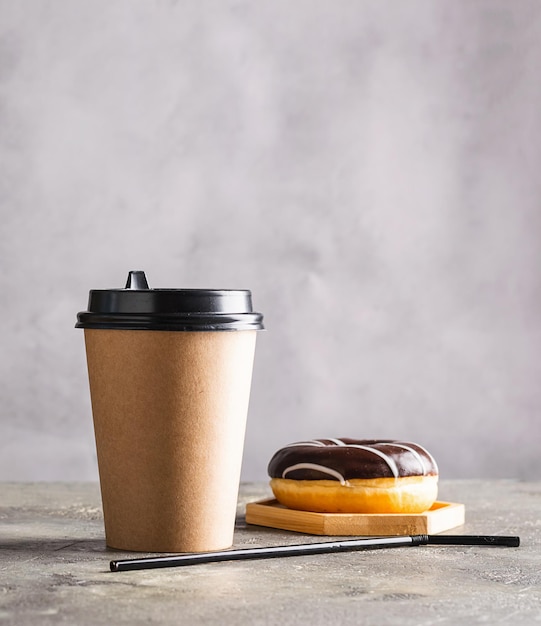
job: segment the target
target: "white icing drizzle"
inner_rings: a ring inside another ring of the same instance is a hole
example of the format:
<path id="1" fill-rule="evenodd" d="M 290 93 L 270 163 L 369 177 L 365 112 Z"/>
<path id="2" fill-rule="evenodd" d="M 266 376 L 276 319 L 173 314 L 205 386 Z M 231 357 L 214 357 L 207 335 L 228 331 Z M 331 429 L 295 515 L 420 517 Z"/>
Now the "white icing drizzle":
<path id="1" fill-rule="evenodd" d="M 427 475 L 427 469 L 425 464 L 420 454 L 414 449 L 409 446 L 403 444 L 397 443 L 393 443 L 394 446 L 409 451 L 416 459 L 419 463 L 421 467 L 423 475 Z"/>
<path id="2" fill-rule="evenodd" d="M 299 442 L 287 445 L 285 448 L 295 447 L 302 446 L 325 447 L 325 444 L 319 441 L 315 440 L 310 440 L 312 441 L 303 442 Z"/>
<path id="3" fill-rule="evenodd" d="M 431 461 L 436 471 L 437 473 L 438 471 L 438 467 L 436 462 L 434 458 L 424 447 L 417 444 L 416 444 L 429 458 Z"/>
<path id="4" fill-rule="evenodd" d="M 342 440 L 333 438 L 329 438 L 328 441 L 330 441 L 334 443 L 335 445 L 343 447 L 347 447 L 348 445 L 349 444 L 345 444 Z"/>
<path id="5" fill-rule="evenodd" d="M 342 485 L 346 484 L 345 478 L 338 472 L 334 470 L 317 464 L 309 463 L 299 463 L 292 466 L 286 468 L 282 473 L 282 478 L 285 478 L 288 473 L 295 470 L 300 469 L 312 469 L 330 475 L 339 480 Z"/>
<path id="6" fill-rule="evenodd" d="M 377 449 L 373 447 L 356 444 L 347 444 L 347 447 L 362 449 L 373 453 L 377 455 L 381 458 L 386 462 L 395 479 L 399 477 L 399 473 L 398 468 L 394 460 L 384 453 Z"/>

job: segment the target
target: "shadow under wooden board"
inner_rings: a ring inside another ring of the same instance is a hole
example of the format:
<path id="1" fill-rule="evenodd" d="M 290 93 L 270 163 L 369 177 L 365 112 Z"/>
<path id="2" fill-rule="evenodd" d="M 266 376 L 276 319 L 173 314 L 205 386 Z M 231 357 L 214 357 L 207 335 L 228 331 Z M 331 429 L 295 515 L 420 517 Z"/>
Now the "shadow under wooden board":
<path id="1" fill-rule="evenodd" d="M 440 533 L 464 524 L 465 518 L 465 508 L 463 504 L 436 501 L 428 511 L 418 514 L 367 514 L 321 513 L 294 510 L 286 508 L 274 499 L 267 499 L 261 501 L 248 503 L 246 507 L 246 522 L 250 524 L 316 535 L 339 536 L 359 535 L 370 536 L 395 536 Z"/>

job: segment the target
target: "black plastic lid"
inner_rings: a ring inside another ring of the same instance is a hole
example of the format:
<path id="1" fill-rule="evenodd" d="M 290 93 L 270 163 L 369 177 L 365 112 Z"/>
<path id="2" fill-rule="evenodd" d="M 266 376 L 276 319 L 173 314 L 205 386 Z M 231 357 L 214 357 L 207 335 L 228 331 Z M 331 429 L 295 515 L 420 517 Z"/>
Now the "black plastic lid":
<path id="1" fill-rule="evenodd" d="M 149 289 L 144 271 L 130 271 L 125 289 L 91 290 L 89 294 L 88 310 L 77 314 L 76 328 L 183 331 L 259 330 L 264 328 L 262 314 L 252 311 L 251 291 L 247 290 L 169 289 Z"/>

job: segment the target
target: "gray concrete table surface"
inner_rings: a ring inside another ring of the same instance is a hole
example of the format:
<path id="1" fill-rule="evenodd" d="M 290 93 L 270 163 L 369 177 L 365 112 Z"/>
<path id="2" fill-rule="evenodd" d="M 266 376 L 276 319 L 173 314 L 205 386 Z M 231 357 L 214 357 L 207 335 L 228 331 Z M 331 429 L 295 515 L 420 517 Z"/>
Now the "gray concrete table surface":
<path id="1" fill-rule="evenodd" d="M 137 555 L 110 550 L 105 546 L 98 484 L 42 483 L 0 483 L 0 624 L 203 624 L 271 624 L 286 625 L 385 624 L 423 625 L 442 624 L 541 624 L 541 482 L 463 480 L 441 482 L 439 499 L 466 504 L 466 524 L 447 534 L 485 534 L 520 535 L 520 548 L 441 546 L 411 547 L 251 561 L 224 562 L 179 568 L 117 573 L 109 572 L 109 560 Z M 329 539 L 247 525 L 244 519 L 245 504 L 271 495 L 266 484 L 242 484 L 240 492 L 234 547 L 292 544 Z"/>

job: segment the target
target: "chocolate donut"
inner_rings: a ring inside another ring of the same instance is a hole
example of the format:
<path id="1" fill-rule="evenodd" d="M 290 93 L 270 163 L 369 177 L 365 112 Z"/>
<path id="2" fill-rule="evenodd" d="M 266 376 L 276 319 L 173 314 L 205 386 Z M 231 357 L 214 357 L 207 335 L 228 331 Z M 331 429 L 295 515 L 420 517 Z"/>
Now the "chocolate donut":
<path id="1" fill-rule="evenodd" d="M 415 443 L 392 440 L 359 440 L 347 438 L 331 438 L 292 443 L 277 451 L 269 463 L 268 470 L 274 495 L 281 503 L 290 508 L 320 512 L 377 513 L 420 513 L 430 508 L 437 496 L 438 467 L 432 455 L 423 447 Z"/>

